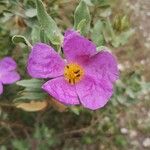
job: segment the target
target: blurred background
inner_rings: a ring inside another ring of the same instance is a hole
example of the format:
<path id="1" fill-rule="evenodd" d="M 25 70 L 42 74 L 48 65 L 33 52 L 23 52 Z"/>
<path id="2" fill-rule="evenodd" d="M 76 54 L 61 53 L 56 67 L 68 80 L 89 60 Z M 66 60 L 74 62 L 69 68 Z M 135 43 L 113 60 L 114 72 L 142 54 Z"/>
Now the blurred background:
<path id="1" fill-rule="evenodd" d="M 67 111 L 62 107 L 49 107 L 48 109 L 37 112 L 28 112 L 18 109 L 13 106 L 13 101 L 19 96 L 20 92 L 23 88 L 16 85 L 11 85 L 5 86 L 5 93 L 0 98 L 0 150 L 55 150 L 146 150 L 150 149 L 150 68 L 150 0 L 145 0 L 84 0 L 90 11 L 92 19 L 90 32 L 87 36 L 95 42 L 99 46 L 107 46 L 111 48 L 113 53 L 117 56 L 120 73 L 120 78 L 117 82 L 114 95 L 106 106 L 100 110 L 94 111 L 87 110 L 80 107 L 71 107 Z M 26 61 L 29 51 L 28 47 L 24 43 L 14 44 L 11 37 L 18 34 L 25 36 L 32 44 L 36 41 L 38 34 L 34 34 L 34 29 L 37 28 L 37 23 L 35 0 L 0 0 L 0 59 L 6 56 L 12 56 L 18 63 L 18 70 L 22 78 L 26 79 L 30 78 L 26 72 Z M 79 2 L 78 0 L 42 0 L 48 12 L 58 25 L 63 33 L 68 28 L 72 28 L 74 23 L 74 12 Z M 99 29 L 100 24 L 97 23 L 98 20 L 105 21 L 109 24 Z"/>

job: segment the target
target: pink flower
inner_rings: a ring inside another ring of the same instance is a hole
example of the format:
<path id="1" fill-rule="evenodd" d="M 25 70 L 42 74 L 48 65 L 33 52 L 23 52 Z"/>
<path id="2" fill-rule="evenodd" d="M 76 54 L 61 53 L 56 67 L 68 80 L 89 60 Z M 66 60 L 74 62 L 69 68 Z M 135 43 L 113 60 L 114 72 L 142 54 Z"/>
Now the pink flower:
<path id="1" fill-rule="evenodd" d="M 117 64 L 116 60 L 112 54 L 106 50 L 101 51 L 96 53 L 96 48 L 95 44 L 90 41 L 79 34 L 79 33 L 72 30 L 67 30 L 64 36 L 63 50 L 66 60 L 62 59 L 60 55 L 50 46 L 43 43 L 38 43 L 34 45 L 32 50 L 29 56 L 28 63 L 28 72 L 32 77 L 37 78 L 50 78 L 50 80 L 45 83 L 42 87 L 45 91 L 62 103 L 69 105 L 76 105 L 81 104 L 85 107 L 94 110 L 103 107 L 109 100 L 113 93 L 113 84 L 118 78 L 118 71 Z"/>
<path id="2" fill-rule="evenodd" d="M 1 60 L 0 61 L 0 96 L 3 92 L 3 84 L 11 84 L 19 80 L 20 78 L 19 74 L 16 72 L 16 68 L 17 66 L 15 61 L 10 57 L 6 57 Z"/>

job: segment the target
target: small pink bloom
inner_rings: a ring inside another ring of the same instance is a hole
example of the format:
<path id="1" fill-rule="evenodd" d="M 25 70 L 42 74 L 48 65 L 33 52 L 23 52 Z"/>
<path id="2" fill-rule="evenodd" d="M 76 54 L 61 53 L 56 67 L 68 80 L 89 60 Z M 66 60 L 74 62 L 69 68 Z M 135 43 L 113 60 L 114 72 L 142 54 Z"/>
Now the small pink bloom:
<path id="1" fill-rule="evenodd" d="M 74 105 L 81 104 L 85 107 L 94 110 L 103 107 L 109 100 L 113 93 L 113 84 L 118 78 L 118 72 L 117 63 L 115 57 L 111 53 L 106 50 L 101 51 L 96 53 L 96 48 L 95 44 L 90 41 L 79 34 L 79 33 L 72 30 L 67 30 L 64 37 L 63 48 L 64 55 L 67 61 L 63 60 L 59 54 L 50 46 L 43 43 L 38 43 L 34 45 L 32 50 L 29 56 L 28 63 L 28 72 L 32 77 L 37 78 L 52 78 L 41 87 L 48 93 L 59 101 L 65 104 L 70 105 Z"/>
<path id="2" fill-rule="evenodd" d="M 1 60 L 0 61 L 0 96 L 3 92 L 3 84 L 11 84 L 19 80 L 20 78 L 19 74 L 16 72 L 16 68 L 17 68 L 16 62 L 10 57 L 6 57 Z"/>

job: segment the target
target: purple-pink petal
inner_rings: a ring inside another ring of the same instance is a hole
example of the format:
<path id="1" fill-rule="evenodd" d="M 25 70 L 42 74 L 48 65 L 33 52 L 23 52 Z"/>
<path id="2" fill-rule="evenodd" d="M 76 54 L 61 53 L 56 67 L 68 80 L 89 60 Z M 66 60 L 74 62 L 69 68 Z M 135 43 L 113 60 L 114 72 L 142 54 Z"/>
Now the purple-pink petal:
<path id="1" fill-rule="evenodd" d="M 96 48 L 95 44 L 90 41 L 84 37 L 79 34 L 79 33 L 72 30 L 67 30 L 69 31 L 66 31 L 64 38 L 63 49 L 66 59 L 70 62 L 77 62 L 80 58 L 84 57 L 85 59 L 85 57 L 89 57 L 95 54 L 96 52 Z"/>
<path id="2" fill-rule="evenodd" d="M 10 71 L 15 70 L 17 66 L 15 61 L 10 57 L 6 57 L 1 60 L 0 61 L 0 72 L 6 72 Z"/>
<path id="3" fill-rule="evenodd" d="M 0 83 L 0 96 L 3 92 L 3 86 L 1 82 Z"/>
<path id="4" fill-rule="evenodd" d="M 20 76 L 16 71 L 17 64 L 16 63 L 11 57 L 6 57 L 1 60 L 0 61 L 0 83 L 3 84 L 11 84 L 19 80 L 20 78 Z M 1 86 L 1 92 L 3 88 Z"/>
<path id="5" fill-rule="evenodd" d="M 118 70 L 116 58 L 109 52 L 107 51 L 101 51 L 95 55 L 88 60 L 84 66 L 85 70 L 86 70 L 86 74 L 93 77 L 93 78 L 97 78 L 97 80 L 103 79 L 104 78 L 112 82 L 116 81 L 119 77 L 119 72 Z"/>
<path id="6" fill-rule="evenodd" d="M 28 72 L 32 77 L 37 78 L 50 78 L 57 77 L 63 74 L 63 72 L 65 64 L 64 60 L 61 57 L 58 53 L 56 53 L 52 47 L 43 43 L 37 43 L 37 44 L 33 46 L 32 50 L 29 56 L 27 70 L 28 68 Z"/>
<path id="7" fill-rule="evenodd" d="M 70 105 L 75 105 L 79 104 L 78 96 L 77 95 L 75 90 L 75 86 L 69 84 L 64 78 L 65 77 L 60 77 L 50 80 L 43 85 L 42 88 L 52 96 L 56 99 L 60 101 L 62 103 Z"/>
<path id="8" fill-rule="evenodd" d="M 15 71 L 8 71 L 10 72 L 5 72 L 1 73 L 0 80 L 3 84 L 10 84 L 14 83 L 20 79 L 20 75 Z"/>
<path id="9" fill-rule="evenodd" d="M 83 106 L 90 109 L 95 110 L 104 106 L 109 100 L 112 95 L 113 92 L 112 85 L 109 81 L 105 80 L 100 80 L 99 82 L 88 76 L 85 76 L 83 80 L 76 85 L 76 90 L 80 100 Z"/>

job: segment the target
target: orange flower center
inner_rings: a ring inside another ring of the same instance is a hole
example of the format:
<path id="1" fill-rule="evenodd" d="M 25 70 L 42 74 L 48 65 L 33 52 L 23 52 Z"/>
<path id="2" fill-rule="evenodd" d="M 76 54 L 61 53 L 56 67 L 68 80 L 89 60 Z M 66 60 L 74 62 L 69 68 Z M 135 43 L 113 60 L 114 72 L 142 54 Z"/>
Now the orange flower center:
<path id="1" fill-rule="evenodd" d="M 82 78 L 84 74 L 84 71 L 82 67 L 77 64 L 71 63 L 67 65 L 66 65 L 64 70 L 64 74 L 65 78 L 70 84 L 74 84 L 80 81 Z"/>

